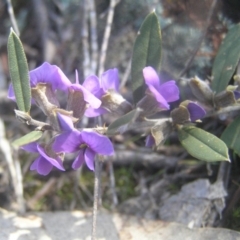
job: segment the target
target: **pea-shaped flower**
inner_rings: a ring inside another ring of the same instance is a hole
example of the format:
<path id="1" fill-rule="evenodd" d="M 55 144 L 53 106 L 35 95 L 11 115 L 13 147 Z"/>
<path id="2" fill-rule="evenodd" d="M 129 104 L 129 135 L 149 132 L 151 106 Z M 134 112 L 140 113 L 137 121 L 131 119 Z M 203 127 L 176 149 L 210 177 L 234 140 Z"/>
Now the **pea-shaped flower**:
<path id="1" fill-rule="evenodd" d="M 145 82 L 147 86 L 146 95 L 137 105 L 139 107 L 144 110 L 143 111 L 143 115 L 145 116 L 149 116 L 163 110 L 169 110 L 170 107 L 168 103 L 171 102 L 177 101 L 179 98 L 179 90 L 174 80 L 168 81 L 164 83 L 161 84 L 160 80 L 157 73 L 152 67 L 148 66 L 143 69 L 143 76 L 145 80 Z"/>
<path id="2" fill-rule="evenodd" d="M 52 152 L 52 155 L 54 156 L 48 156 L 50 155 L 46 153 L 46 149 L 44 149 L 44 147 L 39 144 L 35 142 L 22 146 L 21 148 L 29 152 L 36 153 L 40 154 L 39 155 L 30 166 L 30 170 L 36 170 L 39 174 L 44 175 L 45 175 L 49 174 L 51 170 L 55 167 L 60 170 L 65 171 L 64 167 L 63 166 L 62 159 L 56 154 Z"/>
<path id="3" fill-rule="evenodd" d="M 53 150 L 58 153 L 65 152 L 67 153 L 78 152 L 78 154 L 72 165 L 73 169 L 77 169 L 82 165 L 84 161 L 90 170 L 94 170 L 94 159 L 96 154 L 107 155 L 113 155 L 114 151 L 113 146 L 110 140 L 105 136 L 91 130 L 85 130 L 81 131 L 81 132 L 74 128 L 73 124 L 71 119 L 65 116 L 58 113 L 58 118 L 60 126 L 63 132 L 59 135 L 55 137 L 55 140 L 53 146 Z"/>
<path id="4" fill-rule="evenodd" d="M 100 99 L 102 103 L 100 107 L 96 109 L 95 107 L 95 109 L 91 106 L 86 110 L 85 115 L 88 117 L 95 117 L 105 113 L 110 112 L 117 115 L 123 115 L 128 112 L 132 110 L 131 104 L 124 99 L 119 93 L 119 80 L 118 71 L 115 67 L 114 69 L 110 69 L 103 73 L 99 79 L 96 75 L 92 75 L 85 79 L 83 86 L 84 87 L 95 96 L 99 99 Z"/>
<path id="5" fill-rule="evenodd" d="M 45 61 L 42 65 L 35 69 L 30 71 L 29 73 L 30 77 L 30 85 L 32 88 L 36 87 L 38 83 L 49 84 L 51 87 L 53 92 L 57 90 L 67 91 L 69 86 L 72 85 L 70 81 L 65 75 L 60 68 L 55 65 L 52 65 Z M 8 98 L 15 100 L 15 96 L 12 84 L 10 84 L 8 92 Z"/>

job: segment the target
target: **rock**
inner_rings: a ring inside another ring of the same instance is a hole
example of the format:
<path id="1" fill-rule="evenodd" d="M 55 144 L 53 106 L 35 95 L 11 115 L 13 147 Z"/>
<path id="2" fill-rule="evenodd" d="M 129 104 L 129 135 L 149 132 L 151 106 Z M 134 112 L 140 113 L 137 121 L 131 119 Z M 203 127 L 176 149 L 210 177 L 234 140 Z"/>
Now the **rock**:
<path id="1" fill-rule="evenodd" d="M 90 213 L 78 211 L 67 212 L 40 212 L 28 213 L 23 216 L 19 216 L 15 213 L 0 209 L 0 239 L 3 240 L 91 240 L 91 229 L 92 221 Z M 98 214 L 97 229 L 97 240 L 148 240 L 152 239 L 161 240 L 203 240 L 240 240 L 240 233 L 231 230 L 218 228 L 189 228 L 186 226 L 176 223 L 169 223 L 157 220 L 158 221 L 144 220 L 139 218 L 121 215 L 116 213 L 112 214 L 102 211 Z"/>

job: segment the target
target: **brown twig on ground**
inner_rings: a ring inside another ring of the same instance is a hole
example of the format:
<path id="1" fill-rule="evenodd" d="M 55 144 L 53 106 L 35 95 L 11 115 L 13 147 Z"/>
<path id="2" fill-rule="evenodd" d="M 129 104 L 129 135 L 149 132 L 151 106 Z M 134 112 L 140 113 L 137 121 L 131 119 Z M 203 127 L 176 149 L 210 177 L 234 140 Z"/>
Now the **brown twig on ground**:
<path id="1" fill-rule="evenodd" d="M 53 178 L 53 177 L 51 178 L 45 183 L 41 189 L 37 191 L 35 195 L 29 200 L 27 204 L 29 208 L 34 209 L 35 204 L 46 195 L 51 191 L 56 184 L 57 182 L 57 178 Z"/>

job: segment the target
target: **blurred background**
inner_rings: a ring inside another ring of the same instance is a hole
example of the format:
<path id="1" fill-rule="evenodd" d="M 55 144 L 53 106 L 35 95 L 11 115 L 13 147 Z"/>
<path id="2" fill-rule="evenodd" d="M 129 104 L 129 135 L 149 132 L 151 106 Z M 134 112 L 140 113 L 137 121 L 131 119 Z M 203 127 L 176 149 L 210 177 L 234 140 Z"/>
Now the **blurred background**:
<path id="1" fill-rule="evenodd" d="M 185 79 L 195 76 L 210 80 L 212 64 L 221 43 L 229 28 L 240 21 L 240 2 L 236 0 L 222 1 L 204 0 L 200 1 L 188 0 L 120 0 L 113 2 L 106 0 L 89 1 L 79 0 L 11 0 L 20 34 L 28 61 L 30 70 L 40 65 L 45 61 L 58 65 L 72 82 L 75 81 L 75 70 L 78 70 L 81 83 L 90 74 L 99 74 L 108 69 L 115 67 L 119 69 L 122 94 L 131 102 L 131 89 L 130 68 L 133 45 L 140 27 L 145 17 L 154 9 L 158 16 L 162 30 L 163 48 L 161 78 L 165 80 L 174 79 L 180 83 Z M 201 220 L 201 225 L 229 227 L 236 230 L 240 230 L 240 199 L 239 158 L 232 153 L 232 167 L 226 166 L 219 167 L 219 163 L 210 165 L 192 158 L 181 146 L 178 140 L 177 135 L 173 133 L 163 146 L 157 151 L 153 151 L 144 147 L 145 137 L 130 131 L 123 136 L 117 135 L 112 140 L 115 145 L 116 155 L 103 165 L 102 178 L 102 204 L 104 208 L 153 219 L 164 219 L 164 214 L 160 207 L 165 199 L 171 195 L 178 193 L 183 185 L 199 179 L 207 179 L 214 184 L 223 168 L 224 176 L 223 181 L 228 193 L 224 207 L 217 213 L 210 208 L 208 217 Z M 15 103 L 7 99 L 7 91 L 10 81 L 8 68 L 7 43 L 11 22 L 8 10 L 8 1 L 1 0 L 0 5 L 0 115 L 1 119 L 0 130 L 0 207 L 10 210 L 27 211 L 31 210 L 44 211 L 73 210 L 73 209 L 90 210 L 93 202 L 93 188 L 94 174 L 84 167 L 76 172 L 71 169 L 71 163 L 75 156 L 68 156 L 66 163 L 67 172 L 52 171 L 46 178 L 29 171 L 29 166 L 34 159 L 34 155 L 15 150 L 10 147 L 12 141 L 29 132 L 32 128 L 21 123 L 14 116 Z M 228 119 L 221 120 L 215 117 L 203 121 L 200 126 L 206 130 L 218 136 L 229 122 Z M 106 60 L 101 60 L 101 51 L 106 27 L 109 14 L 114 12 L 106 55 Z M 43 114 L 37 108 L 33 108 L 31 114 L 36 119 L 45 121 Z M 21 167 L 22 177 L 19 173 Z"/>

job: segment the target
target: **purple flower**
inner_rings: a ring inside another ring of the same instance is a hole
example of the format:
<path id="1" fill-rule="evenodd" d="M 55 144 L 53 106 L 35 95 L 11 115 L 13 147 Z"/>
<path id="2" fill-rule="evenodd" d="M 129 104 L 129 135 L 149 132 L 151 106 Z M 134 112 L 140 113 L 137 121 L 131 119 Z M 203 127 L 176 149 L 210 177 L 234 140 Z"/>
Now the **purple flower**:
<path id="1" fill-rule="evenodd" d="M 65 75 L 60 68 L 55 65 L 52 65 L 45 61 L 42 65 L 35 69 L 29 72 L 30 78 L 30 86 L 35 88 L 38 83 L 42 83 L 51 84 L 52 88 L 53 91 L 58 90 L 67 91 L 69 86 L 72 85 L 70 81 Z M 8 98 L 9 98 L 15 101 L 15 96 L 12 84 L 10 84 L 8 92 Z"/>
<path id="2" fill-rule="evenodd" d="M 84 87 L 99 99 L 101 100 L 102 96 L 103 96 L 108 93 L 109 90 L 113 90 L 117 92 L 119 92 L 119 83 L 118 70 L 115 68 L 107 71 L 102 74 L 100 80 L 97 76 L 93 75 L 92 75 L 85 79 L 83 86 Z M 88 117 L 93 117 L 98 116 L 107 112 L 107 110 L 102 107 L 97 108 L 99 109 L 94 109 L 90 107 L 86 110 L 85 115 Z"/>
<path id="3" fill-rule="evenodd" d="M 155 144 L 155 140 L 151 134 L 149 134 L 146 138 L 145 142 L 145 146 L 148 147 L 153 147 Z"/>
<path id="4" fill-rule="evenodd" d="M 149 90 L 155 98 L 159 104 L 159 107 L 163 109 L 169 109 L 169 104 L 167 103 L 175 101 L 179 99 L 179 90 L 174 80 L 172 80 L 162 84 L 160 84 L 160 80 L 157 74 L 157 73 L 152 67 L 148 66 L 143 69 L 143 74 L 145 81 L 146 85 L 147 85 Z"/>
<path id="5" fill-rule="evenodd" d="M 79 111 L 84 113 L 86 105 L 87 102 L 91 107 L 91 108 L 96 109 L 100 107 L 101 103 L 101 101 L 95 95 L 95 94 L 88 90 L 88 89 L 85 84 L 83 86 L 79 83 L 77 70 L 76 73 L 76 84 L 70 84 L 72 85 L 68 87 L 69 89 L 69 97 L 68 108 L 69 110 L 73 110 L 75 112 L 79 112 Z M 76 92 L 81 92 L 83 96 L 85 103 L 80 106 L 79 104 L 82 104 L 78 101 L 82 101 L 81 93 L 80 95 Z M 82 108 L 84 109 L 79 109 Z"/>
<path id="6" fill-rule="evenodd" d="M 31 163 L 30 170 L 36 170 L 39 174 L 44 175 L 46 175 L 50 173 L 54 166 L 60 170 L 65 171 L 64 167 L 63 166 L 62 160 L 57 156 L 54 158 L 48 156 L 43 147 L 38 144 L 39 143 L 34 142 L 21 147 L 23 148 L 21 149 L 27 150 L 25 151 L 39 153 L 39 157 L 33 161 L 32 165 Z"/>
<path id="7" fill-rule="evenodd" d="M 197 120 L 201 119 L 206 115 L 206 111 L 199 105 L 197 103 L 191 102 L 189 104 L 188 102 L 187 108 L 190 115 L 190 118 L 191 122 L 195 122 Z"/>
<path id="8" fill-rule="evenodd" d="M 53 146 L 53 150 L 57 152 L 63 152 L 70 153 L 78 151 L 78 155 L 74 161 L 72 165 L 73 169 L 79 168 L 83 163 L 85 161 L 87 165 L 90 170 L 94 170 L 94 159 L 96 154 L 107 155 L 111 155 L 114 153 L 113 146 L 111 142 L 107 137 L 90 130 L 79 131 L 75 129 L 71 120 L 71 119 L 65 116 L 58 113 L 58 117 L 61 129 L 62 129 L 63 133 L 62 133 L 56 137 Z"/>

